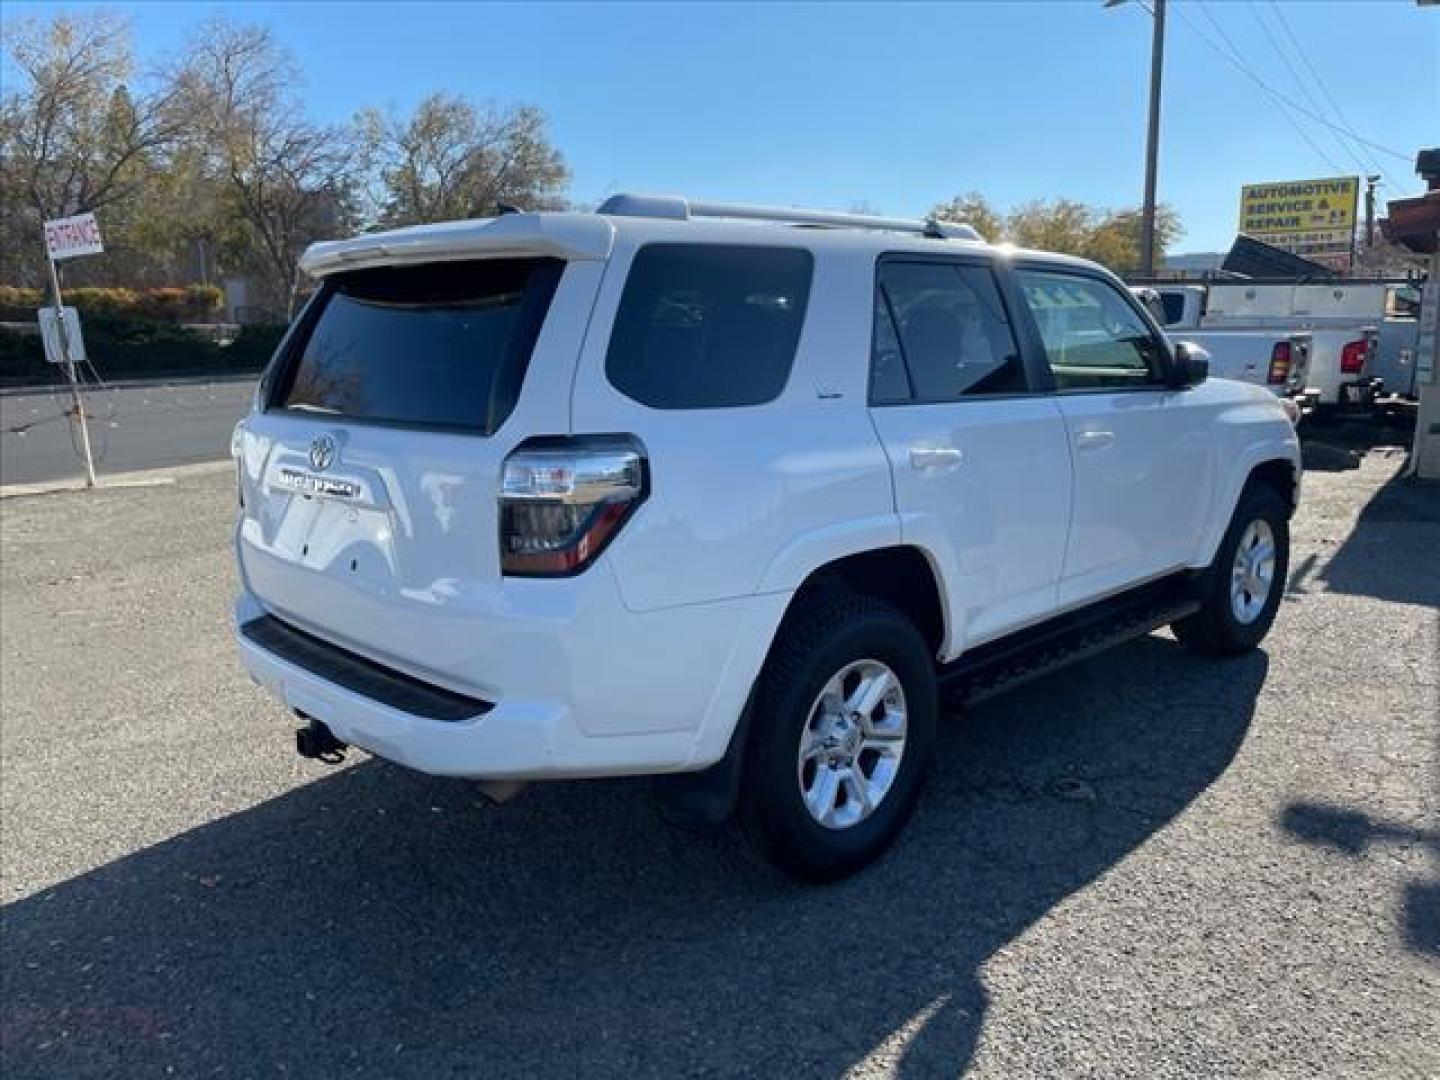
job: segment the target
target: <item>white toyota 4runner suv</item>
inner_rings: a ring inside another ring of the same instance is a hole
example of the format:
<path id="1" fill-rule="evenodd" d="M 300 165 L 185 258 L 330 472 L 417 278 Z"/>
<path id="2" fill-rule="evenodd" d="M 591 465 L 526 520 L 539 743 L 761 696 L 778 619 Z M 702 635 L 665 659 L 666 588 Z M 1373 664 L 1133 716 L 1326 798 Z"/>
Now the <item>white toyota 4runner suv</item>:
<path id="1" fill-rule="evenodd" d="M 965 226 L 620 195 L 594 213 L 517 213 L 315 244 L 302 261 L 321 286 L 282 344 L 233 440 L 239 483 L 237 639 L 245 667 L 301 718 L 300 752 L 334 760 L 350 745 L 424 772 L 477 779 L 498 798 L 528 780 L 651 774 L 667 817 L 698 827 L 737 819 L 756 847 L 789 874 L 833 880 L 870 862 L 900 831 L 922 790 L 942 703 L 965 703 L 1164 624 L 1196 652 L 1221 656 L 1254 648 L 1271 625 L 1286 579 L 1289 520 L 1300 488 L 1300 446 L 1283 404 L 1262 388 L 1207 378 L 1203 358 L 1168 340 L 1116 277 L 1085 260 L 988 246 Z"/>

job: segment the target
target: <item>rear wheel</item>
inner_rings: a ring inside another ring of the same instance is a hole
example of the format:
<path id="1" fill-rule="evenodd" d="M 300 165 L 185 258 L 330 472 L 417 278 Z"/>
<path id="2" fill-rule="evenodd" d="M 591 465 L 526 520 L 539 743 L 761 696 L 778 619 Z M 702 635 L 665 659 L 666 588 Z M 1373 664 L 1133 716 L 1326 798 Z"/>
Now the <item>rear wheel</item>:
<path id="1" fill-rule="evenodd" d="M 857 871 L 878 856 L 892 842 L 914 810 L 932 754 L 937 710 L 934 664 L 928 646 L 912 622 L 887 603 L 847 593 L 834 593 L 800 601 L 805 606 L 787 618 L 759 683 L 740 798 L 740 821 L 754 849 L 783 871 L 808 882 L 834 880 Z"/>
<path id="2" fill-rule="evenodd" d="M 1287 579 L 1289 547 L 1288 510 L 1278 493 L 1265 484 L 1252 484 L 1244 491 L 1214 560 L 1200 580 L 1201 610 L 1172 626 L 1177 638 L 1191 650 L 1208 655 L 1237 655 L 1255 648 L 1267 633 L 1275 617 Z"/>

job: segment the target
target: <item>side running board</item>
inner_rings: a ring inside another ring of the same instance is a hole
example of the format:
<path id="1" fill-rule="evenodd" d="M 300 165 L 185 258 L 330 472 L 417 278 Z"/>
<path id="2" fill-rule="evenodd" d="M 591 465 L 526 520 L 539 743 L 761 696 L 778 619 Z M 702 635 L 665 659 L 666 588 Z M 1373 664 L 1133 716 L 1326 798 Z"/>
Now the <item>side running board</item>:
<path id="1" fill-rule="evenodd" d="M 940 670 L 941 697 L 954 705 L 973 705 L 1150 632 L 1196 612 L 1200 608 L 1189 574 L 1180 574 L 1078 610 L 973 649 Z"/>

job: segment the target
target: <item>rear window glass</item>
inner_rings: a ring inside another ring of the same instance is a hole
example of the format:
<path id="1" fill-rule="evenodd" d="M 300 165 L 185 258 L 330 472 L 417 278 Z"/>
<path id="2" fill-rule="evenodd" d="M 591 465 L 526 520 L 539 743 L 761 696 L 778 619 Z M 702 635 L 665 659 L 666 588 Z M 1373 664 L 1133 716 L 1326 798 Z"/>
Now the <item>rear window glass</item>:
<path id="1" fill-rule="evenodd" d="M 1022 392 L 1027 388 L 1019 354 L 999 292 L 990 271 L 982 267 L 933 262 L 894 261 L 881 263 L 877 287 L 893 320 L 897 356 L 885 355 L 886 338 L 883 332 L 877 337 L 872 365 L 871 399 L 877 403 L 908 399 L 920 402 L 944 402 L 971 395 Z M 889 371 L 899 361 L 911 392 L 899 399 L 891 396 L 898 387 Z M 881 385 L 880 379 L 893 382 L 889 388 Z"/>
<path id="2" fill-rule="evenodd" d="M 330 276 L 294 348 L 287 378 L 277 391 L 276 402 L 284 408 L 318 412 L 356 420 L 494 432 L 513 409 L 531 353 L 564 265 L 552 259 L 508 259 L 366 269 Z"/>
<path id="3" fill-rule="evenodd" d="M 660 409 L 691 409 L 755 405 L 773 400 L 783 389 L 792 366 L 808 300 L 813 264 L 810 252 L 797 248 L 654 243 L 642 248 L 633 260 L 611 337 L 606 364 L 608 378 L 617 389 L 641 403 Z"/>

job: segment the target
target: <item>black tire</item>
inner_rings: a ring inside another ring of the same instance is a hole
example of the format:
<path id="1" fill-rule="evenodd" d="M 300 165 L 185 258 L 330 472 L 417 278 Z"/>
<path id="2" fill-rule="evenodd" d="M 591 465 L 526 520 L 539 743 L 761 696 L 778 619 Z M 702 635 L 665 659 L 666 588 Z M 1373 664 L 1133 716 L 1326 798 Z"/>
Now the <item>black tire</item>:
<path id="1" fill-rule="evenodd" d="M 837 590 L 800 599 L 801 607 L 787 615 L 758 682 L 739 796 L 738 821 L 752 850 L 790 877 L 809 882 L 834 881 L 854 873 L 878 857 L 894 840 L 914 810 L 932 758 L 938 709 L 935 665 L 931 651 L 913 623 L 894 607 L 875 599 Z M 907 716 L 905 746 L 891 785 L 868 816 L 844 828 L 829 828 L 817 822 L 806 807 L 797 768 L 801 736 L 811 719 L 810 710 L 827 682 L 850 663 L 874 659 L 890 668 L 903 690 Z"/>
<path id="2" fill-rule="evenodd" d="M 1287 583 L 1289 550 L 1289 511 L 1282 497 L 1271 486 L 1252 482 L 1243 492 L 1214 560 L 1199 580 L 1200 611 L 1173 624 L 1172 629 L 1180 642 L 1196 653 L 1212 656 L 1236 656 L 1254 649 L 1267 634 L 1273 622 Z M 1231 575 L 1238 547 L 1251 524 L 1262 520 L 1270 529 L 1275 545 L 1274 567 L 1268 594 L 1258 616 L 1249 622 L 1240 621 L 1233 609 L 1231 599 Z"/>

